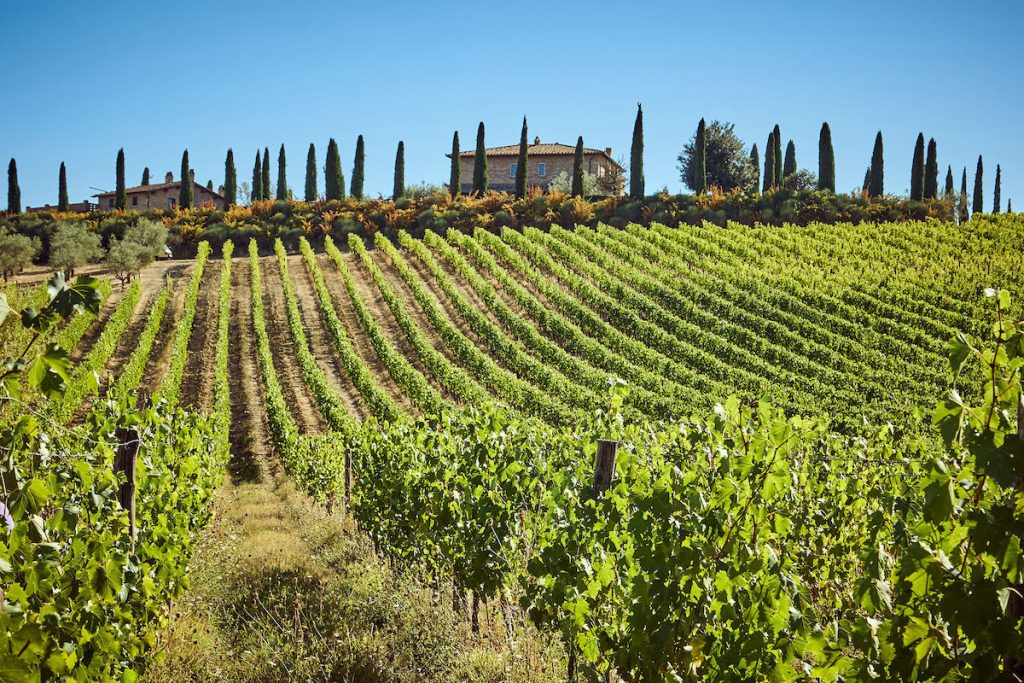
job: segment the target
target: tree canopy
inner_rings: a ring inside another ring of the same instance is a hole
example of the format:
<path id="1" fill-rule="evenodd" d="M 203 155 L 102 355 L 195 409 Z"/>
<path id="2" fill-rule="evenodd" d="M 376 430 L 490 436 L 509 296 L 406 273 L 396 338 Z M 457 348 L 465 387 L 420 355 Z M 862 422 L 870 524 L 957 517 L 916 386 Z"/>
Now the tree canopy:
<path id="1" fill-rule="evenodd" d="M 706 124 L 704 130 L 705 150 L 704 161 L 707 187 L 717 187 L 725 192 L 737 188 L 749 188 L 754 181 L 754 171 L 750 165 L 747 145 L 734 133 L 734 124 L 726 122 L 713 121 Z M 696 158 L 697 148 L 697 134 L 696 131 L 677 158 L 681 179 L 691 190 L 698 191 L 698 186 L 695 175 L 698 166 Z"/>

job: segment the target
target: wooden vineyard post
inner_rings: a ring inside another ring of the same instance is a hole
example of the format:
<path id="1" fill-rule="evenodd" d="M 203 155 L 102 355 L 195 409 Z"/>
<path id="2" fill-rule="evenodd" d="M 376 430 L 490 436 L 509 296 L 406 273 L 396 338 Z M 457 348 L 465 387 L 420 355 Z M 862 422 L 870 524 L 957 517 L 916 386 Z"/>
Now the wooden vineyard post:
<path id="1" fill-rule="evenodd" d="M 135 481 L 136 460 L 141 443 L 139 433 L 135 428 L 116 428 L 116 437 L 119 443 L 114 459 L 113 468 L 115 473 L 124 473 L 126 480 L 119 488 L 117 494 L 118 501 L 123 509 L 127 510 L 129 517 L 129 529 L 132 549 L 134 553 L 136 536 Z"/>
<path id="2" fill-rule="evenodd" d="M 618 441 L 600 439 L 598 443 L 593 484 L 593 494 L 595 498 L 610 488 L 615 469 L 615 464 L 618 446 Z"/>

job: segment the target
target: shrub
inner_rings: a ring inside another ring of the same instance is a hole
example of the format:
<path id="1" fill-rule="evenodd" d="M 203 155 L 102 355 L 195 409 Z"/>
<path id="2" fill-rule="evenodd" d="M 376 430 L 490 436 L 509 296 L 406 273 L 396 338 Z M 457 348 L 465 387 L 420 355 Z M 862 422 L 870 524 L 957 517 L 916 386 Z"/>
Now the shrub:
<path id="1" fill-rule="evenodd" d="M 87 228 L 85 224 L 76 222 L 60 222 L 56 227 L 50 245 L 49 263 L 52 268 L 64 271 L 66 279 L 72 278 L 76 268 L 99 259 L 104 255 L 101 246 L 101 237 Z"/>
<path id="2" fill-rule="evenodd" d="M 18 273 L 25 267 L 29 265 L 40 250 L 40 242 L 38 238 L 17 234 L 5 228 L 0 228 L 0 267 L 5 283 L 9 277 Z"/>

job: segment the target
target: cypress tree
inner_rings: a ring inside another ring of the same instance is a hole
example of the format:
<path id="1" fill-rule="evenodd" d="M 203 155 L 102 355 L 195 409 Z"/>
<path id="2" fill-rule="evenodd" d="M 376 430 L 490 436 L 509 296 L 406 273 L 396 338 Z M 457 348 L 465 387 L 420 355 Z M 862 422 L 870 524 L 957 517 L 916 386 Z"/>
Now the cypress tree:
<path id="1" fill-rule="evenodd" d="M 708 192 L 707 180 L 706 157 L 706 126 L 704 118 L 699 121 L 695 137 L 693 173 L 693 189 L 697 195 L 702 195 Z"/>
<path id="2" fill-rule="evenodd" d="M 260 151 L 257 150 L 253 171 L 252 186 L 252 201 L 260 201 L 264 198 L 262 190 L 261 165 L 261 158 Z"/>
<path id="3" fill-rule="evenodd" d="M 774 166 L 775 172 L 773 180 L 773 187 L 778 188 L 782 187 L 783 181 L 783 159 L 781 143 L 781 132 L 777 123 L 773 129 L 774 151 Z"/>
<path id="4" fill-rule="evenodd" d="M 958 203 L 958 220 L 960 224 L 966 223 L 969 217 L 967 195 L 968 197 L 966 167 L 963 167 L 961 186 Z"/>
<path id="5" fill-rule="evenodd" d="M 118 151 L 116 162 L 116 186 L 115 209 L 125 209 L 127 205 L 127 198 L 125 178 L 125 158 L 123 148 Z"/>
<path id="6" fill-rule="evenodd" d="M 776 164 L 775 157 L 774 133 L 770 133 L 768 137 L 766 145 L 763 186 L 763 191 L 766 192 L 774 188 L 775 168 Z"/>
<path id="7" fill-rule="evenodd" d="M 142 180 L 141 185 L 145 186 L 150 184 L 150 172 L 148 167 L 145 167 L 142 176 Z"/>
<path id="8" fill-rule="evenodd" d="M 881 130 L 876 135 L 872 156 L 871 165 L 871 171 L 868 192 L 870 197 L 881 197 L 884 193 L 884 169 L 883 140 Z"/>
<path id="9" fill-rule="evenodd" d="M 213 190 L 213 183 L 212 179 L 209 179 L 206 186 L 208 190 Z"/>
<path id="10" fill-rule="evenodd" d="M 1013 213 L 1012 206 L 1012 199 L 1008 199 L 1007 210 L 1007 214 L 1011 214 Z"/>
<path id="11" fill-rule="evenodd" d="M 314 143 L 310 143 L 307 155 L 304 198 L 306 202 L 312 202 L 317 201 L 318 197 L 317 178 L 317 169 Z"/>
<path id="12" fill-rule="evenodd" d="M 993 213 L 996 214 L 1000 213 L 1001 203 L 1001 167 L 998 163 L 995 180 L 994 194 Z"/>
<path id="13" fill-rule="evenodd" d="M 261 176 L 262 194 L 262 198 L 268 200 L 272 197 L 271 190 L 270 161 L 269 163 L 269 148 L 265 147 L 263 154 Z"/>
<path id="14" fill-rule="evenodd" d="M 643 131 L 643 116 L 641 104 L 638 102 L 638 109 L 634 125 L 632 140 L 630 162 L 630 197 L 634 199 L 642 199 L 645 195 L 645 182 L 643 164 L 643 152 L 644 148 Z"/>
<path id="15" fill-rule="evenodd" d="M 951 165 L 948 165 L 947 169 L 947 173 L 945 183 L 944 197 L 948 199 L 952 197 L 955 191 L 954 186 L 954 179 L 951 168 Z"/>
<path id="16" fill-rule="evenodd" d="M 824 190 L 835 194 L 835 166 L 834 151 L 829 124 L 826 122 L 822 124 L 819 136 L 818 180 L 817 187 L 820 190 Z"/>
<path id="17" fill-rule="evenodd" d="M 399 141 L 396 154 L 394 177 L 393 198 L 396 200 L 402 198 L 405 194 L 404 169 L 404 141 Z"/>
<path id="18" fill-rule="evenodd" d="M 974 187 L 972 207 L 972 214 L 983 213 L 983 167 L 982 156 L 979 155 L 976 172 Z"/>
<path id="19" fill-rule="evenodd" d="M 452 197 L 457 196 L 461 191 L 461 158 L 460 145 L 458 131 L 455 130 L 452 143 L 450 177 L 449 184 L 449 192 Z"/>
<path id="20" fill-rule="evenodd" d="M 183 153 L 181 165 L 181 180 L 179 186 L 179 207 L 182 209 L 190 209 L 194 207 L 194 192 L 193 183 L 189 166 L 189 159 L 187 148 Z"/>
<path id="21" fill-rule="evenodd" d="M 584 164 L 583 143 L 583 138 L 580 136 L 575 147 L 572 178 L 571 195 L 578 197 L 583 195 L 584 189 L 583 183 L 584 175 L 583 162 Z"/>
<path id="22" fill-rule="evenodd" d="M 225 164 L 224 199 L 225 208 L 228 208 L 236 203 L 237 199 L 237 174 L 233 154 L 233 150 L 229 148 L 226 155 Z"/>
<path id="23" fill-rule="evenodd" d="M 278 173 L 276 193 L 276 199 L 284 201 L 288 199 L 288 195 L 286 175 L 286 157 L 285 146 L 282 144 L 279 151 L 278 160 Z"/>
<path id="24" fill-rule="evenodd" d="M 476 148 L 474 162 L 473 193 L 480 195 L 487 191 L 488 184 L 488 174 L 485 141 L 485 131 L 484 122 L 479 122 L 476 140 Z"/>
<path id="25" fill-rule="evenodd" d="M 866 170 L 863 182 L 862 189 L 862 194 L 867 194 L 869 191 L 870 182 L 871 178 L 871 167 L 869 166 Z"/>
<path id="26" fill-rule="evenodd" d="M 67 211 L 69 206 L 69 202 L 67 186 L 66 169 L 63 161 L 60 166 L 59 173 L 58 211 Z"/>
<path id="27" fill-rule="evenodd" d="M 515 197 L 520 198 L 525 197 L 527 191 L 528 149 L 527 136 L 528 134 L 526 117 L 524 116 L 521 133 L 519 152 L 517 163 L 515 182 Z"/>
<path id="28" fill-rule="evenodd" d="M 335 139 L 331 138 L 329 141 L 325 167 L 325 197 L 327 201 L 344 199 L 345 195 L 345 186 L 339 150 Z"/>
<path id="29" fill-rule="evenodd" d="M 936 199 L 938 196 L 938 176 L 937 153 L 937 145 L 934 138 L 930 138 L 928 145 L 925 165 L 924 188 L 924 199 Z"/>
<path id="30" fill-rule="evenodd" d="M 8 169 L 8 213 L 17 214 L 21 213 L 21 203 L 20 188 L 18 183 L 17 168 L 15 159 L 11 158 Z"/>
<path id="31" fill-rule="evenodd" d="M 795 154 L 795 143 L 790 139 L 787 144 L 783 168 L 783 176 L 784 182 L 788 185 L 793 184 L 793 178 L 797 172 L 797 164 Z"/>
<path id="32" fill-rule="evenodd" d="M 914 201 L 921 201 L 924 197 L 923 193 L 924 175 L 924 141 L 923 134 L 919 133 L 914 150 L 910 186 L 910 199 Z"/>
<path id="33" fill-rule="evenodd" d="M 355 199 L 363 199 L 364 194 L 364 166 L 365 162 L 364 141 L 363 136 L 360 134 L 357 139 L 351 183 L 351 188 L 350 195 Z"/>
<path id="34" fill-rule="evenodd" d="M 759 193 L 760 185 L 760 172 L 761 174 L 759 151 L 755 142 L 752 146 L 749 158 L 749 162 L 754 174 L 751 190 L 751 194 L 756 195 Z"/>

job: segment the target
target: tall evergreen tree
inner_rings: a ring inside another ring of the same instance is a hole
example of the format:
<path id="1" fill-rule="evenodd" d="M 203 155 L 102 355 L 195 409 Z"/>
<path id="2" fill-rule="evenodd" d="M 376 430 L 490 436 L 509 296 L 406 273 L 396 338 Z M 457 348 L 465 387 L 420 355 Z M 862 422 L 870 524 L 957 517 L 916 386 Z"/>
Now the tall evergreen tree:
<path id="1" fill-rule="evenodd" d="M 756 195 L 759 193 L 760 187 L 760 175 L 761 171 L 760 166 L 760 160 L 759 151 L 755 142 L 752 146 L 749 158 L 750 165 L 754 173 L 753 183 L 750 190 L 751 194 Z"/>
<path id="2" fill-rule="evenodd" d="M 958 202 L 958 220 L 961 224 L 966 223 L 969 217 L 968 208 L 968 199 L 967 176 L 966 167 L 963 168 L 960 192 Z"/>
<path id="3" fill-rule="evenodd" d="M 310 143 L 307 155 L 304 198 L 306 202 L 312 202 L 317 201 L 318 197 L 317 178 L 317 169 L 314 143 Z"/>
<path id="4" fill-rule="evenodd" d="M 979 155 L 974 183 L 974 187 L 972 207 L 972 214 L 983 213 L 983 167 L 982 156 Z"/>
<path id="5" fill-rule="evenodd" d="M 993 211 L 994 215 L 1000 213 L 1001 205 L 1001 167 L 998 163 L 995 180 L 994 194 Z"/>
<path id="6" fill-rule="evenodd" d="M 934 138 L 930 138 L 927 149 L 924 177 L 924 199 L 936 199 L 938 196 L 938 176 L 937 145 Z"/>
<path id="7" fill-rule="evenodd" d="M 261 174 L 262 198 L 268 200 L 272 198 L 270 169 L 269 152 L 269 148 L 265 147 L 263 154 Z"/>
<path id="8" fill-rule="evenodd" d="M 478 128 L 476 140 L 476 149 L 474 159 L 473 193 L 480 195 L 487 191 L 488 183 L 488 173 L 485 142 L 485 130 L 484 123 L 480 122 Z"/>
<path id="9" fill-rule="evenodd" d="M 774 166 L 775 172 L 773 182 L 773 187 L 780 188 L 783 184 L 783 158 L 781 142 L 781 132 L 777 123 L 773 129 L 774 151 Z"/>
<path id="10" fill-rule="evenodd" d="M 575 147 L 571 189 L 571 194 L 577 197 L 582 196 L 584 189 L 584 167 L 583 138 L 580 136 Z"/>
<path id="11" fill-rule="evenodd" d="M 795 153 L 795 143 L 790 139 L 787 144 L 783 166 L 783 174 L 784 184 L 793 185 L 793 180 L 797 172 L 797 163 Z"/>
<path id="12" fill-rule="evenodd" d="M 334 138 L 330 138 L 329 143 L 325 166 L 325 199 L 328 201 L 344 199 L 345 195 L 345 187 L 339 151 L 337 144 Z"/>
<path id="13" fill-rule="evenodd" d="M 351 180 L 351 186 L 350 195 L 355 199 L 363 199 L 364 191 L 365 156 L 363 136 L 360 134 L 357 139 L 355 153 L 353 169 Z"/>
<path id="14" fill-rule="evenodd" d="M 150 184 L 150 171 L 148 167 L 145 167 L 142 176 L 142 180 L 141 185 L 146 186 Z"/>
<path id="15" fill-rule="evenodd" d="M 252 190 L 251 199 L 254 201 L 260 201 L 264 199 L 263 192 L 263 188 L 261 172 L 261 155 L 259 150 L 257 150 L 253 171 L 252 184 Z"/>
<path id="16" fill-rule="evenodd" d="M 863 181 L 862 189 L 862 193 L 867 194 L 869 190 L 871 178 L 871 166 L 867 167 Z"/>
<path id="17" fill-rule="evenodd" d="M 237 174 L 233 154 L 233 150 L 229 148 L 226 155 L 225 164 L 224 199 L 225 208 L 229 208 L 237 202 Z"/>
<path id="18" fill-rule="evenodd" d="M 183 153 L 181 165 L 181 180 L 179 186 L 179 207 L 182 209 L 190 209 L 194 207 L 194 191 L 191 171 L 189 165 L 189 159 L 187 148 Z"/>
<path id="19" fill-rule="evenodd" d="M 924 141 L 923 134 L 919 133 L 915 145 L 912 164 L 912 168 L 910 184 L 910 199 L 916 201 L 920 201 L 924 198 L 923 194 L 924 176 L 924 164 L 925 160 Z"/>
<path id="20" fill-rule="evenodd" d="M 13 214 L 19 214 L 21 211 L 21 200 L 20 189 L 18 181 L 16 162 L 14 158 L 11 158 L 8 169 L 8 205 L 7 212 Z"/>
<path id="21" fill-rule="evenodd" d="M 116 162 L 116 176 L 115 209 L 125 209 L 127 205 L 127 198 L 125 176 L 125 157 L 123 148 L 118 151 Z"/>
<path id="22" fill-rule="evenodd" d="M 452 143 L 450 176 L 449 185 L 449 192 L 452 197 L 457 196 L 461 191 L 461 155 L 458 131 L 454 131 Z"/>
<path id="23" fill-rule="evenodd" d="M 278 160 L 278 173 L 276 193 L 276 199 L 283 201 L 288 199 L 288 195 L 286 173 L 286 155 L 284 143 L 282 144 L 279 151 Z"/>
<path id="24" fill-rule="evenodd" d="M 763 185 L 763 191 L 766 192 L 774 188 L 775 169 L 776 165 L 774 137 L 774 133 L 770 133 L 767 140 L 765 151 L 765 159 Z"/>
<path id="25" fill-rule="evenodd" d="M 706 128 L 705 119 L 703 118 L 699 121 L 695 137 L 694 156 L 695 169 L 694 172 L 695 194 L 702 195 L 708 193 L 707 178 L 706 153 L 707 140 L 706 142 Z M 582 162 L 582 150 L 580 150 L 581 164 Z"/>
<path id="26" fill-rule="evenodd" d="M 630 163 L 630 198 L 635 199 L 642 199 L 645 195 L 645 183 L 643 163 L 644 144 L 643 133 L 643 116 L 641 104 L 638 102 L 638 109 L 634 125 L 631 148 Z"/>
<path id="27" fill-rule="evenodd" d="M 528 144 L 527 139 L 528 133 L 526 116 L 523 120 L 515 180 L 515 197 L 522 198 L 526 196 L 527 188 L 528 154 Z"/>
<path id="28" fill-rule="evenodd" d="M 824 190 L 835 193 L 835 166 L 834 151 L 829 124 L 826 122 L 822 124 L 819 136 L 819 147 L 818 176 L 817 189 Z"/>
<path id="29" fill-rule="evenodd" d="M 213 190 L 213 183 L 212 179 L 208 180 L 208 181 L 206 186 L 208 190 Z"/>
<path id="30" fill-rule="evenodd" d="M 397 200 L 401 198 L 405 195 L 404 166 L 404 141 L 399 141 L 396 154 L 394 174 L 393 199 Z"/>
<path id="31" fill-rule="evenodd" d="M 947 173 L 945 183 L 944 197 L 948 199 L 954 195 L 955 190 L 954 183 L 954 179 L 951 168 L 951 165 L 948 165 L 947 169 Z"/>
<path id="32" fill-rule="evenodd" d="M 69 202 L 67 186 L 66 169 L 63 161 L 60 166 L 59 173 L 58 211 L 67 211 L 69 206 Z"/>
<path id="33" fill-rule="evenodd" d="M 871 174 L 868 191 L 869 197 L 881 197 L 884 193 L 884 167 L 883 140 L 881 130 L 876 135 L 872 156 L 871 165 Z"/>
<path id="34" fill-rule="evenodd" d="M 1007 210 L 1007 214 L 1011 214 L 1013 213 L 1012 206 L 1012 199 L 1008 199 Z"/>

